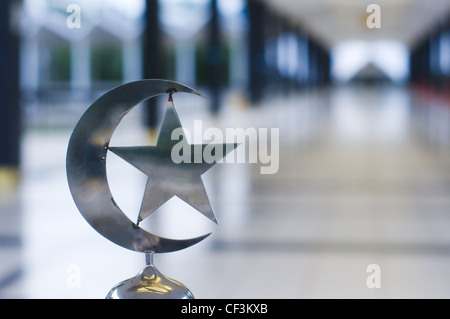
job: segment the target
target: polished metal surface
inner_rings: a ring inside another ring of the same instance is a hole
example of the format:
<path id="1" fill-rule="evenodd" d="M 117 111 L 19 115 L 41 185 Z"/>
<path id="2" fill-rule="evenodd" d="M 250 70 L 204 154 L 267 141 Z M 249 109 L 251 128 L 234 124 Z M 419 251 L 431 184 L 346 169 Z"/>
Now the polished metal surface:
<path id="1" fill-rule="evenodd" d="M 182 284 L 174 280 L 163 275 L 153 264 L 152 259 L 145 267 L 145 268 L 134 277 L 121 282 L 112 288 L 107 295 L 105 299 L 194 299 L 192 292 Z"/>
<path id="2" fill-rule="evenodd" d="M 155 147 L 151 146 L 127 147 L 110 147 L 107 148 L 149 176 L 147 183 L 143 201 L 140 210 L 137 224 L 174 196 L 178 197 L 195 208 L 209 219 L 216 223 L 218 223 L 204 188 L 201 175 L 214 165 L 213 161 L 205 160 L 203 154 L 206 147 L 222 150 L 222 154 L 216 154 L 222 157 L 235 148 L 238 144 L 200 144 L 192 145 L 188 144 L 183 132 L 181 123 L 174 106 L 172 99 L 169 99 L 159 136 Z M 177 145 L 184 150 L 191 150 L 187 162 L 174 163 L 172 156 L 172 149 Z M 195 161 L 194 157 L 195 151 L 202 154 L 201 160 Z M 180 135 L 173 139 L 171 133 L 180 128 Z"/>
<path id="3" fill-rule="evenodd" d="M 74 200 L 79 210 L 88 223 L 102 235 L 118 245 L 134 251 L 163 253 L 175 251 L 186 248 L 197 243 L 206 238 L 209 234 L 189 239 L 177 240 L 160 237 L 143 229 L 133 222 L 123 213 L 114 200 L 107 181 L 106 170 L 106 160 L 109 147 L 110 140 L 117 126 L 121 120 L 131 109 L 144 100 L 163 94 L 169 93 L 170 98 L 174 92 L 184 92 L 202 96 L 195 90 L 175 82 L 164 80 L 142 80 L 122 85 L 108 92 L 95 101 L 84 114 L 73 131 L 69 144 L 66 161 L 67 176 L 70 189 Z M 200 200 L 187 200 L 210 218 L 214 215 L 201 196 Z M 140 155 L 144 149 L 138 149 L 128 152 L 122 148 L 116 148 L 116 153 L 133 157 Z M 148 216 L 148 205 L 153 207 L 154 202 L 147 203 L 145 197 L 141 216 Z M 168 136 L 163 132 L 158 145 L 162 145 L 162 138 Z M 146 188 L 154 191 L 151 185 Z M 146 156 L 146 160 L 153 156 Z M 182 187 L 189 187 L 189 185 L 182 185 Z M 157 162 L 156 167 L 161 168 Z M 167 187 L 163 190 L 167 193 Z M 176 194 L 181 194 L 177 190 Z M 160 180 L 161 176 L 156 179 Z"/>

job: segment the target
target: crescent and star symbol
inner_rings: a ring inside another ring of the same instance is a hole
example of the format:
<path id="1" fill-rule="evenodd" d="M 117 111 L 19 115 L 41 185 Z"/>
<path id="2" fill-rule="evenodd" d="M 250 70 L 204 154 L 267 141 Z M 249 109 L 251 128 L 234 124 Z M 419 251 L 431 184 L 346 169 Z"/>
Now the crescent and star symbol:
<path id="1" fill-rule="evenodd" d="M 205 191 L 201 177 L 214 163 L 205 162 L 204 157 L 200 163 L 184 161 L 177 164 L 170 157 L 174 145 L 181 142 L 182 150 L 205 149 L 205 144 L 193 145 L 188 144 L 183 133 L 181 141 L 172 140 L 172 132 L 179 127 L 182 133 L 182 127 L 172 101 L 172 94 L 176 92 L 192 94 L 203 97 L 199 92 L 182 84 L 168 80 L 148 79 L 123 84 L 107 92 L 96 100 L 84 113 L 75 127 L 69 142 L 66 160 L 66 168 L 69 187 L 75 203 L 81 214 L 92 227 L 107 239 L 127 249 L 147 253 L 167 253 L 187 248 L 207 238 L 211 233 L 192 238 L 184 239 L 165 238 L 147 231 L 138 225 L 139 223 L 172 197 L 177 196 L 195 208 L 212 221 L 217 222 Z M 150 98 L 169 93 L 169 101 L 159 135 L 156 146 L 122 147 L 110 147 L 110 140 L 116 128 L 124 116 L 138 104 Z M 147 175 L 148 179 L 137 222 L 132 222 L 116 203 L 109 187 L 106 175 L 106 164 L 107 154 L 111 151 Z M 223 149 L 223 157 L 238 144 L 229 145 L 234 147 L 222 147 L 229 144 L 213 144 L 215 151 Z"/>
<path id="2" fill-rule="evenodd" d="M 145 253 L 147 265 L 138 275 L 116 285 L 108 294 L 107 298 L 193 298 L 192 293 L 183 285 L 163 275 L 152 265 L 152 253 L 167 253 L 187 248 L 198 243 L 208 237 L 211 233 L 192 238 L 182 239 L 165 238 L 147 231 L 139 226 L 140 222 L 176 195 L 212 221 L 218 223 L 206 193 L 201 176 L 219 160 L 235 149 L 239 144 L 189 144 L 173 103 L 172 94 L 176 92 L 192 94 L 203 97 L 198 91 L 176 82 L 157 79 L 148 79 L 123 84 L 107 92 L 92 103 L 77 123 L 70 138 L 66 158 L 66 170 L 70 192 L 79 211 L 89 224 L 99 233 L 107 239 L 118 245 L 131 250 Z M 168 93 L 169 98 L 157 141 L 155 146 L 111 146 L 110 141 L 115 130 L 125 115 L 140 103 L 148 99 Z M 106 161 L 110 151 L 148 176 L 142 202 L 136 224 L 130 220 L 117 204 L 111 192 L 107 178 Z M 198 158 L 199 150 L 202 156 Z"/>
<path id="3" fill-rule="evenodd" d="M 144 196 L 137 221 L 137 225 L 175 195 L 190 205 L 212 221 L 217 224 L 217 220 L 211 206 L 204 187 L 201 175 L 211 168 L 215 163 L 209 163 L 203 160 L 199 164 L 192 161 L 188 163 L 174 163 L 171 152 L 174 146 L 179 143 L 186 143 L 182 148 L 191 148 L 190 154 L 194 154 L 196 147 L 201 147 L 202 152 L 208 144 L 188 144 L 184 132 L 179 140 L 172 139 L 172 132 L 177 129 L 182 129 L 182 125 L 175 109 L 171 94 L 169 100 L 164 116 L 157 142 L 155 146 L 117 147 L 108 147 L 109 150 L 148 176 Z M 224 157 L 238 145 L 234 143 L 233 147 L 224 147 L 228 144 L 217 144 L 215 148 L 222 148 Z"/>

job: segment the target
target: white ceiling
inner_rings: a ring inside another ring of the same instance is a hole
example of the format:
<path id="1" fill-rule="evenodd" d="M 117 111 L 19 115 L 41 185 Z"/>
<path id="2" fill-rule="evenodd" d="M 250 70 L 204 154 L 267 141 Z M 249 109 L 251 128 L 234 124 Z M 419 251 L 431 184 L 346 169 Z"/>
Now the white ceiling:
<path id="1" fill-rule="evenodd" d="M 329 48 L 340 42 L 348 40 L 367 40 L 390 39 L 401 41 L 410 47 L 426 35 L 438 25 L 450 21 L 450 0 L 262 0 L 269 4 L 273 9 L 279 12 L 293 23 L 299 25 L 307 32 L 311 34 Z M 379 4 L 381 11 L 381 28 L 367 28 L 366 20 L 370 13 L 366 12 L 367 6 L 372 3 Z"/>

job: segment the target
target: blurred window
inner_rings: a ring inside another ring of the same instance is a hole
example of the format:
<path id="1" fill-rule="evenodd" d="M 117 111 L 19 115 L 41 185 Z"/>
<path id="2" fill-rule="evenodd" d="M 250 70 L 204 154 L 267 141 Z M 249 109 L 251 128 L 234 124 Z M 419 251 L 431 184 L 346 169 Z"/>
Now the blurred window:
<path id="1" fill-rule="evenodd" d="M 49 65 L 50 79 L 48 79 L 52 82 L 70 82 L 71 78 L 71 74 L 70 69 L 71 59 L 70 46 L 68 43 L 57 46 L 52 47 L 50 53 L 50 61 Z"/>
<path id="2" fill-rule="evenodd" d="M 96 45 L 91 48 L 91 53 L 92 81 L 121 81 L 123 77 L 122 56 L 122 49 L 120 46 L 103 44 L 105 45 Z"/>

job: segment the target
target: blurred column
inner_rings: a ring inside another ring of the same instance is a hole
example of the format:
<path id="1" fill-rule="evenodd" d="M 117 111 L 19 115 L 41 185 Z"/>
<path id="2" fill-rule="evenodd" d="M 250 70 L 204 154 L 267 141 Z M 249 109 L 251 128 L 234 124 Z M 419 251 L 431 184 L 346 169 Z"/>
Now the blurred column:
<path id="1" fill-rule="evenodd" d="M 248 0 L 247 8 L 248 8 L 249 31 L 248 35 L 249 55 L 249 97 L 251 103 L 257 103 L 261 101 L 265 87 L 266 68 L 265 57 L 265 41 L 264 26 L 265 6 L 262 1 L 252 0 Z"/>
<path id="2" fill-rule="evenodd" d="M 225 13 L 223 24 L 221 21 L 221 26 L 227 30 L 227 40 L 230 44 L 229 76 L 228 82 L 226 82 L 232 89 L 240 92 L 245 93 L 247 88 L 248 78 L 247 69 L 248 62 L 247 55 L 248 57 L 247 38 L 247 14 L 246 1 L 242 0 L 241 7 L 232 12 Z"/>
<path id="3" fill-rule="evenodd" d="M 325 62 L 324 60 L 325 66 L 325 75 L 324 73 L 325 84 L 329 84 L 331 80 L 331 59 L 330 52 L 327 51 L 325 57 Z"/>
<path id="4" fill-rule="evenodd" d="M 329 53 L 325 50 L 323 46 L 313 39 L 309 37 L 308 48 L 309 77 L 309 86 L 315 87 L 324 85 L 328 83 L 330 78 L 330 57 Z"/>
<path id="5" fill-rule="evenodd" d="M 298 69 L 297 80 L 300 86 L 303 87 L 307 85 L 309 74 L 309 65 L 308 61 L 309 57 L 308 52 L 308 39 L 304 33 L 298 29 L 296 33 L 298 41 Z"/>
<path id="6" fill-rule="evenodd" d="M 84 38 L 79 41 L 71 43 L 71 89 L 73 95 L 79 98 L 85 99 L 88 95 L 91 85 L 91 50 L 89 40 L 88 38 Z"/>
<path id="7" fill-rule="evenodd" d="M 40 69 L 39 66 L 39 43 L 37 37 L 33 35 L 22 35 L 21 43 L 20 48 L 21 46 L 20 54 L 22 55 L 21 60 L 20 70 L 21 94 L 21 99 L 25 101 L 34 101 L 37 99 L 37 95 L 39 88 Z"/>
<path id="8" fill-rule="evenodd" d="M 410 69 L 411 79 L 415 82 L 424 82 L 429 80 L 430 72 L 430 43 L 428 38 L 422 42 L 412 51 L 410 61 Z"/>
<path id="9" fill-rule="evenodd" d="M 450 81 L 450 19 L 436 24 L 433 30 L 417 47 L 411 54 L 411 76 L 414 81 L 425 82 L 434 88 L 439 89 L 442 93 L 449 94 L 448 85 Z"/>
<path id="10" fill-rule="evenodd" d="M 6 183 L 15 182 L 18 176 L 19 161 L 20 125 L 19 81 L 19 45 L 18 22 L 14 16 L 17 11 L 20 2 L 11 0 L 7 1 L 0 1 L 0 62 L 2 66 L 0 74 L 0 94 L 1 98 L 0 113 L 0 186 L 4 186 Z"/>
<path id="11" fill-rule="evenodd" d="M 310 38 L 309 37 L 308 54 L 309 73 L 308 80 L 308 86 L 310 87 L 314 87 L 317 85 L 318 75 L 318 60 L 317 47 L 314 41 Z"/>
<path id="12" fill-rule="evenodd" d="M 123 69 L 124 81 L 127 82 L 138 80 L 142 77 L 142 50 L 140 38 L 134 38 L 127 41 L 123 47 L 124 52 L 123 53 Z"/>
<path id="13" fill-rule="evenodd" d="M 322 47 L 318 47 L 317 53 L 318 55 L 318 85 L 322 86 L 327 84 L 329 82 L 330 76 L 330 58 L 328 52 Z"/>
<path id="14" fill-rule="evenodd" d="M 429 38 L 430 46 L 430 72 L 431 82 L 433 86 L 437 89 L 447 91 L 446 93 L 449 94 L 447 86 L 448 74 L 445 69 L 446 60 L 450 59 L 450 52 L 448 44 L 446 38 L 450 36 L 449 29 L 450 21 L 447 21 L 446 24 L 442 24 L 438 26 L 435 31 L 431 34 Z"/>
<path id="15" fill-rule="evenodd" d="M 430 45 L 430 62 L 429 60 L 430 66 L 430 73 L 433 79 L 438 78 L 440 74 L 440 64 L 439 66 L 440 59 L 439 55 L 440 39 L 440 32 L 436 32 L 429 37 Z"/>
<path id="16" fill-rule="evenodd" d="M 278 61 L 279 57 L 278 46 L 279 37 L 281 30 L 280 21 L 279 16 L 268 10 L 264 14 L 264 19 L 265 29 L 258 32 L 263 35 L 258 41 L 253 48 L 253 53 L 249 55 L 249 66 L 257 69 L 249 69 L 249 73 L 253 74 L 253 84 L 254 88 L 252 89 L 249 82 L 250 93 L 257 96 L 252 101 L 256 102 L 262 98 L 257 95 L 262 93 L 257 91 L 257 84 L 258 78 L 263 84 L 263 88 L 259 89 L 267 93 L 267 91 L 278 91 L 280 88 L 281 79 L 278 67 Z M 258 75 L 257 62 L 252 60 L 254 55 L 258 52 L 261 56 L 261 60 L 258 63 L 262 64 L 265 69 L 263 74 Z M 253 32 L 257 32 L 259 26 L 255 26 L 256 30 Z M 250 65 L 250 63 L 255 63 L 254 65 Z M 253 89 L 255 92 L 251 93 Z"/>
<path id="17" fill-rule="evenodd" d="M 418 74 L 417 61 L 418 57 L 417 56 L 417 51 L 416 49 L 412 49 L 410 53 L 410 63 L 409 67 L 410 71 L 410 81 L 415 82 L 417 82 L 419 74 L 418 76 Z"/>
<path id="18" fill-rule="evenodd" d="M 145 79 L 158 78 L 163 78 L 159 64 L 160 60 L 159 58 L 160 54 L 160 37 L 161 33 L 158 20 L 159 14 L 159 7 L 158 0 L 146 0 L 145 25 L 145 29 L 143 39 L 143 75 Z M 147 106 L 147 115 L 146 124 L 148 128 L 152 130 L 156 128 L 158 124 L 158 120 L 157 99 L 151 99 L 146 102 Z"/>
<path id="19" fill-rule="evenodd" d="M 175 80 L 191 87 L 195 87 L 195 72 L 196 74 L 195 56 L 196 44 L 192 38 L 181 38 L 176 41 L 175 48 Z"/>
<path id="20" fill-rule="evenodd" d="M 290 62 L 290 53 L 289 39 L 290 27 L 288 22 L 284 19 L 280 19 L 280 33 L 278 38 L 280 42 L 279 50 L 277 54 L 277 59 L 284 62 L 280 65 L 278 65 L 280 74 L 280 81 L 281 87 L 280 91 L 287 95 L 290 91 L 291 87 L 290 88 L 291 83 L 289 75 L 290 67 L 291 67 Z"/>
<path id="21" fill-rule="evenodd" d="M 209 34 L 208 57 L 208 76 L 209 88 L 211 91 L 211 111 L 214 113 L 218 113 L 220 106 L 221 81 L 220 70 L 220 66 L 222 62 L 219 19 L 218 9 L 217 4 L 217 0 L 211 0 L 211 18 L 209 26 Z"/>
<path id="22" fill-rule="evenodd" d="M 439 66 L 442 78 L 441 86 L 444 90 L 450 86 L 450 19 L 445 27 L 444 27 L 440 36 L 439 57 Z M 446 93 L 450 95 L 450 91 Z"/>

